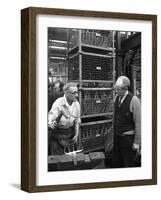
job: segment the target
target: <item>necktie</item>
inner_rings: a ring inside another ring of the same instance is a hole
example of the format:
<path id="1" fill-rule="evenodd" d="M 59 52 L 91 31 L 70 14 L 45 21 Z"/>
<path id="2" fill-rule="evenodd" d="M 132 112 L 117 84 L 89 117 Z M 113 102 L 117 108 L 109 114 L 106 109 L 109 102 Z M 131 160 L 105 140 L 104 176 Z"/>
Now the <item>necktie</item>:
<path id="1" fill-rule="evenodd" d="M 118 105 L 120 108 L 121 104 L 122 96 L 121 98 L 120 96 Z"/>

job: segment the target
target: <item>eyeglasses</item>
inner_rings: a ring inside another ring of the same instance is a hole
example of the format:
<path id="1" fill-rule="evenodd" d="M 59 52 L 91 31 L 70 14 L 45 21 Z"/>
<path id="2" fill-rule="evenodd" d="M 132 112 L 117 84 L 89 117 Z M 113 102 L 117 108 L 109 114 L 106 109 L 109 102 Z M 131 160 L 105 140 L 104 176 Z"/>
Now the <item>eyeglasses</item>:
<path id="1" fill-rule="evenodd" d="M 77 94 L 78 94 L 79 91 L 70 92 L 69 90 L 69 93 L 74 94 L 72 95 Z"/>
<path id="2" fill-rule="evenodd" d="M 116 88 L 112 89 L 115 91 L 119 91 L 127 89 L 124 87 L 120 88 Z"/>

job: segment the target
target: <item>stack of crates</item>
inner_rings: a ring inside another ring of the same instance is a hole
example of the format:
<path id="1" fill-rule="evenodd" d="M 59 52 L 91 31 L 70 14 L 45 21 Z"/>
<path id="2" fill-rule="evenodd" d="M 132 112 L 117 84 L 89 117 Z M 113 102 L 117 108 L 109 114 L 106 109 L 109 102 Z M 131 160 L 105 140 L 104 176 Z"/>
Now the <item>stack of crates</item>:
<path id="1" fill-rule="evenodd" d="M 113 99 L 114 95 L 113 91 L 114 75 L 114 63 L 115 59 L 114 38 L 114 31 L 82 30 L 69 30 L 69 41 L 68 64 L 68 77 L 69 81 L 73 81 L 78 83 L 80 91 L 79 97 L 79 101 L 81 108 L 81 119 L 82 117 L 81 132 L 80 139 L 83 145 L 84 152 L 90 152 L 104 148 L 104 136 L 108 133 L 112 126 L 113 104 Z"/>

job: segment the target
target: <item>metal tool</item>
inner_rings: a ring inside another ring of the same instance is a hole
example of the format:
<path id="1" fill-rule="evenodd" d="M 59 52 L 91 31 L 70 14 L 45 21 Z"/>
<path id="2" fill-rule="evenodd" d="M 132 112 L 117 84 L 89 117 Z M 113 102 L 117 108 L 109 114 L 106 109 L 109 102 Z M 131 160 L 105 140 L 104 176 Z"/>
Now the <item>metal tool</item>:
<path id="1" fill-rule="evenodd" d="M 83 146 L 81 142 L 74 142 L 70 144 L 64 148 L 64 154 L 67 155 L 71 156 L 73 160 L 74 165 L 76 166 L 77 165 L 77 161 L 76 157 L 77 153 L 79 153 L 83 151 Z"/>

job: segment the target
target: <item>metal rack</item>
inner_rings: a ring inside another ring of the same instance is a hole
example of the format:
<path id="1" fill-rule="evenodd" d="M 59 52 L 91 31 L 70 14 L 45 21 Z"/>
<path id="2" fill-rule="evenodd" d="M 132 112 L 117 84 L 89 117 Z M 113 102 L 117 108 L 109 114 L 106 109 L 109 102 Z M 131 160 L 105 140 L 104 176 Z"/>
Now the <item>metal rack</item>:
<path id="1" fill-rule="evenodd" d="M 68 77 L 68 70 L 67 61 L 63 61 L 59 60 L 57 61 L 53 61 L 55 62 L 50 61 L 49 66 L 49 81 L 52 82 L 56 82 L 58 80 L 62 81 L 63 83 L 67 83 Z"/>
<path id="2" fill-rule="evenodd" d="M 67 33 L 66 29 L 62 29 L 58 28 L 57 29 L 50 27 L 48 29 L 48 69 L 49 73 L 48 74 L 49 82 L 55 82 L 58 80 L 59 80 L 66 84 L 68 80 L 68 71 L 67 52 Z"/>
<path id="3" fill-rule="evenodd" d="M 141 48 L 138 48 L 136 51 L 136 52 L 133 59 L 133 65 L 132 63 L 133 68 L 133 72 L 134 86 L 134 95 L 136 95 L 141 101 Z"/>
<path id="4" fill-rule="evenodd" d="M 112 126 L 113 104 L 114 94 L 113 90 L 113 86 L 115 79 L 115 48 L 114 46 L 115 42 L 114 38 L 115 34 L 115 31 L 109 31 L 87 30 L 69 29 L 68 32 L 68 80 L 79 84 L 79 101 L 81 108 L 81 118 L 88 121 L 88 123 L 84 122 L 81 125 L 81 130 L 80 138 L 84 146 L 84 151 L 88 152 L 101 149 L 104 145 L 104 136 L 108 131 L 104 129 L 105 126 L 108 130 Z M 109 119 L 107 120 L 103 120 L 99 117 L 105 117 L 102 119 Z M 92 120 L 97 117 L 97 120 Z"/>

